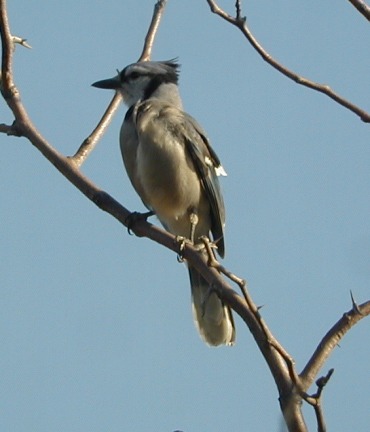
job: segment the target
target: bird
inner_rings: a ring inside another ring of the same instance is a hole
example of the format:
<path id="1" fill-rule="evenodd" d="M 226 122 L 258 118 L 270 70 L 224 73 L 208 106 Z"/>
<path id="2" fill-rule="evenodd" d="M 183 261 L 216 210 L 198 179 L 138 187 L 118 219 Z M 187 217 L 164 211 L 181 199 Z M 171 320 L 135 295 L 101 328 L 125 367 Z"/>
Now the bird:
<path id="1" fill-rule="evenodd" d="M 200 246 L 203 235 L 209 238 L 210 232 L 219 255 L 223 258 L 225 253 L 224 238 L 225 214 L 224 203 L 217 176 L 226 174 L 204 131 L 195 119 L 184 111 L 179 89 L 179 65 L 176 59 L 164 61 L 140 61 L 127 66 L 113 77 L 95 82 L 91 85 L 97 88 L 114 90 L 120 93 L 128 108 L 120 132 L 120 147 L 125 168 L 135 190 L 150 213 L 155 215 L 166 230 L 179 238 L 186 239 Z M 192 308 L 195 323 L 202 339 L 210 346 L 233 345 L 235 341 L 235 327 L 231 309 L 225 305 L 202 275 L 190 264 L 188 264 L 191 288 Z"/>

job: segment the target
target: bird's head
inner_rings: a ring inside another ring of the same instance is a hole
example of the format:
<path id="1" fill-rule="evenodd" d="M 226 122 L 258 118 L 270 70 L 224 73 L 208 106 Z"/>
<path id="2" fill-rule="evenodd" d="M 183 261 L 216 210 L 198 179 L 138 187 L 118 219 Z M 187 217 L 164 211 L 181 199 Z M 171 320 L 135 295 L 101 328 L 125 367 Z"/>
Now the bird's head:
<path id="1" fill-rule="evenodd" d="M 169 84 L 173 84 L 177 86 L 179 73 L 179 64 L 173 59 L 168 61 L 151 61 L 134 63 L 127 66 L 114 77 L 109 79 L 98 81 L 92 84 L 94 87 L 106 89 L 113 89 L 121 93 L 126 104 L 130 106 L 141 100 L 145 100 L 152 96 L 162 85 Z"/>

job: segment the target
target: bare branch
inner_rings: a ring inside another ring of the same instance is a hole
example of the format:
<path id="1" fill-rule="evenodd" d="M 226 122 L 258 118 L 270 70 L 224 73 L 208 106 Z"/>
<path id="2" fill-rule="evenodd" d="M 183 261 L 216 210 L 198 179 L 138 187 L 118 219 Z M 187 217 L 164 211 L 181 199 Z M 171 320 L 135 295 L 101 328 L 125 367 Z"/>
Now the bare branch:
<path id="1" fill-rule="evenodd" d="M 222 266 L 216 258 L 213 252 L 213 248 L 218 248 L 214 243 L 213 244 L 207 236 L 202 236 L 200 239 L 203 243 L 207 253 L 208 259 L 208 265 L 217 269 L 221 273 L 223 274 L 232 281 L 238 285 L 247 303 L 252 311 L 251 303 L 249 301 L 248 294 L 246 288 L 246 281 L 227 270 L 224 266 Z"/>
<path id="2" fill-rule="evenodd" d="M 370 21 L 370 7 L 362 0 L 349 0 L 352 5 L 369 21 Z"/>
<path id="3" fill-rule="evenodd" d="M 330 379 L 335 369 L 330 369 L 326 375 L 319 378 L 316 382 L 318 388 L 315 394 L 311 395 L 312 396 L 306 395 L 304 397 L 305 401 L 314 407 L 316 417 L 318 426 L 318 432 L 326 432 L 326 426 L 323 413 L 321 400 L 322 392 L 324 388 Z"/>
<path id="4" fill-rule="evenodd" d="M 122 97 L 120 93 L 116 92 L 108 107 L 105 112 L 103 116 L 96 127 L 93 131 L 83 142 L 78 150 L 75 155 L 70 158 L 76 165 L 76 166 L 80 167 L 94 149 L 102 136 L 105 132 L 112 120 L 115 113 L 119 107 L 122 101 Z"/>
<path id="5" fill-rule="evenodd" d="M 167 2 L 167 0 L 158 0 L 154 8 L 152 20 L 149 29 L 145 38 L 145 41 L 142 53 L 140 56 L 138 61 L 150 61 L 151 53 L 155 37 L 158 30 L 161 19 Z"/>
<path id="6" fill-rule="evenodd" d="M 284 66 L 272 57 L 262 46 L 252 34 L 246 23 L 246 19 L 240 16 L 240 10 L 237 8 L 237 17 L 235 18 L 228 14 L 218 6 L 214 0 L 206 0 L 210 7 L 211 11 L 239 29 L 244 35 L 256 51 L 260 54 L 263 59 L 274 68 L 290 79 L 303 86 L 307 87 L 324 94 L 342 106 L 359 116 L 363 122 L 370 123 L 370 114 L 344 98 L 334 91 L 327 85 L 317 83 L 295 73 Z"/>
<path id="7" fill-rule="evenodd" d="M 369 301 L 357 306 L 353 306 L 352 309 L 345 313 L 343 315 L 325 335 L 319 344 L 314 353 L 301 373 L 300 376 L 304 389 L 308 389 L 313 382 L 318 372 L 333 350 L 348 331 L 359 321 L 370 314 L 370 301 Z"/>

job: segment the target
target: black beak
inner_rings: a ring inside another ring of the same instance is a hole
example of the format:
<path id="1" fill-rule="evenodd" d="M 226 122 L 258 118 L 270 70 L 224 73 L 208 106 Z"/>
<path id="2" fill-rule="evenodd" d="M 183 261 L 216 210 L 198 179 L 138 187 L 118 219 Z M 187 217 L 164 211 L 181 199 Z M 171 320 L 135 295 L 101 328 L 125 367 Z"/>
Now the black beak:
<path id="1" fill-rule="evenodd" d="M 120 83 L 117 77 L 116 77 L 108 79 L 99 81 L 98 81 L 92 84 L 93 87 L 104 89 L 111 89 L 115 90 L 120 87 Z"/>

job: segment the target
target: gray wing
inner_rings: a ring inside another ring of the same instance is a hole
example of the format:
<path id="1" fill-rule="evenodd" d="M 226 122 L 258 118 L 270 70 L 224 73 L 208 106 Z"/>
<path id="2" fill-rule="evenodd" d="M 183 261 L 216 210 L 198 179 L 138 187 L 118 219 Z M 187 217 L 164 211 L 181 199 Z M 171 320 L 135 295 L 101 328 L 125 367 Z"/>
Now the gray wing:
<path id="1" fill-rule="evenodd" d="M 224 237 L 225 215 L 225 209 L 218 178 L 218 172 L 224 172 L 218 157 L 212 148 L 203 130 L 197 122 L 189 115 L 183 112 L 184 118 L 183 129 L 184 143 L 191 157 L 199 177 L 204 189 L 211 208 L 211 218 L 212 224 L 211 231 L 214 239 L 217 243 L 219 256 L 223 257 L 225 252 Z"/>

